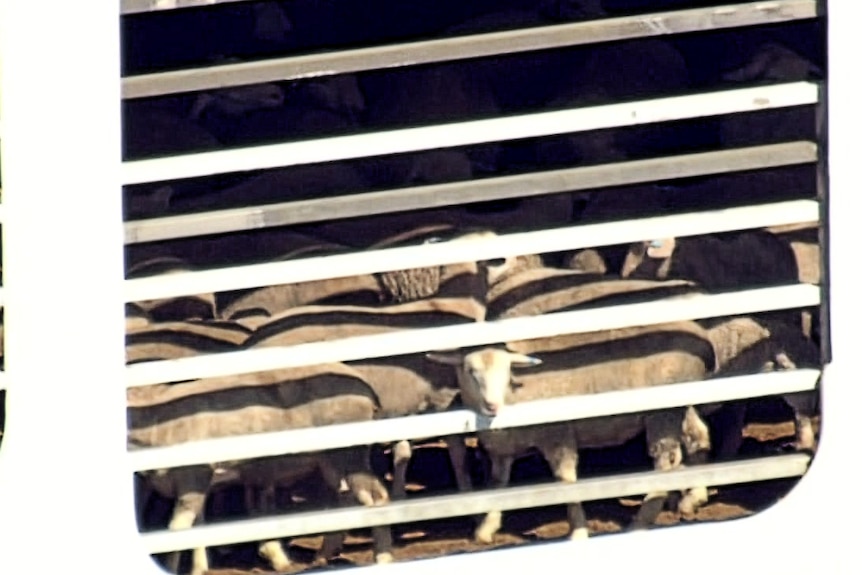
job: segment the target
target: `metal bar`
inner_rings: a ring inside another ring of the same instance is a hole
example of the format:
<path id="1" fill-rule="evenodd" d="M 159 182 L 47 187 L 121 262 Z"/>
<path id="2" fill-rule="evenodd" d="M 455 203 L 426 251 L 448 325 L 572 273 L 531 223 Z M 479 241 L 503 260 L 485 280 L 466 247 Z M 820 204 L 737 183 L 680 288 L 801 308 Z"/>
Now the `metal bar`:
<path id="1" fill-rule="evenodd" d="M 210 6 L 231 3 L 248 1 L 250 0 L 121 0 L 121 15 L 156 12 L 178 9 Z"/>
<path id="2" fill-rule="evenodd" d="M 303 534 L 339 531 L 353 528 L 421 521 L 483 513 L 493 510 L 505 510 L 556 505 L 577 501 L 587 501 L 641 495 L 648 492 L 680 490 L 699 485 L 719 486 L 802 476 L 807 472 L 811 457 L 802 453 L 698 466 L 662 472 L 653 471 L 584 479 L 571 483 L 554 483 L 489 490 L 460 494 L 423 497 L 376 507 L 353 507 L 324 511 L 318 511 L 200 526 L 178 531 L 157 531 L 142 534 L 143 544 L 150 553 L 156 553 L 249 541 L 262 541 Z"/>
<path id="3" fill-rule="evenodd" d="M 15 532 L 15 545 L 1 544 L 0 573 L 12 573 L 43 552 L 42 536 L 52 541 L 51 549 L 73 572 L 81 568 L 93 575 L 111 575 L 137 553 L 136 526 L 128 470 L 118 463 L 126 452 L 125 391 L 110 383 L 121 381 L 125 362 L 122 281 L 123 264 L 120 180 L 120 91 L 117 76 L 120 65 L 117 7 L 113 2 L 52 2 L 0 1 L 0 57 L 2 61 L 2 200 L 6 218 L 3 224 L 4 360 L 9 389 L 0 463 L 0 506 L 4 541 Z M 58 437 L 46 432 L 46 422 L 57 430 L 75 430 L 60 440 L 64 450 L 86 469 L 99 469 L 97 482 L 83 473 L 63 477 L 64 489 L 57 490 L 56 463 L 46 454 L 58 448 Z M 73 276 L 82 280 L 64 285 L 63 292 L 71 309 L 86 313 L 86 322 L 59 321 L 49 302 L 56 294 L 56 288 Z M 86 539 L 111 540 L 117 545 L 104 549 L 98 562 L 72 533 L 81 533 L 80 517 L 89 517 Z M 23 501 L 37 501 L 54 511 L 49 521 L 35 521 Z M 71 195 L 64 187 L 71 181 L 88 183 Z M 57 99 L 57 86 L 77 86 Z"/>
<path id="4" fill-rule="evenodd" d="M 749 111 L 817 104 L 819 93 L 817 82 L 796 82 L 783 84 L 660 98 L 462 122 L 333 137 L 123 162 L 123 183 L 127 185 L 236 172 L 458 146 L 644 124 Z"/>
<path id="5" fill-rule="evenodd" d="M 127 99 L 149 97 L 176 93 L 379 69 L 522 52 L 611 41 L 734 27 L 759 25 L 817 17 L 816 0 L 778 0 L 769 2 L 757 2 L 601 19 L 591 21 L 454 37 L 441 39 L 385 45 L 356 49 L 167 72 L 129 76 L 122 80 L 123 97 Z"/>
<path id="6" fill-rule="evenodd" d="M 661 237 L 679 237 L 804 222 L 817 222 L 820 215 L 818 202 L 814 200 L 797 200 L 771 204 L 588 225 L 576 225 L 539 231 L 505 234 L 492 237 L 366 251 L 194 272 L 183 272 L 126 280 L 125 300 L 129 302 L 235 290 L 270 285 L 276 285 L 461 262 L 490 260 L 496 258 L 619 244 Z"/>
<path id="7" fill-rule="evenodd" d="M 464 204 L 499 199 L 522 198 L 567 191 L 576 191 L 654 181 L 818 162 L 817 145 L 811 141 L 794 142 L 622 162 L 469 181 L 402 188 L 385 191 L 247 207 L 125 222 L 125 243 L 130 244 L 346 218 Z"/>
<path id="8" fill-rule="evenodd" d="M 127 367 L 126 386 L 131 387 L 209 377 L 215 377 L 285 368 L 397 355 L 562 335 L 696 319 L 816 306 L 820 303 L 820 286 L 808 284 L 796 284 L 786 286 L 754 289 L 720 294 L 698 294 L 669 298 L 658 301 L 555 313 L 532 317 L 524 317 L 439 327 L 401 330 L 379 334 L 351 337 L 337 340 L 302 344 L 286 347 L 278 346 L 209 354 L 177 359 L 137 363 Z"/>
<path id="9" fill-rule="evenodd" d="M 436 414 L 420 415 L 367 422 L 335 425 L 190 442 L 178 445 L 137 450 L 129 453 L 132 469 L 138 471 L 326 450 L 344 447 L 467 433 L 490 429 L 504 429 L 532 425 L 719 402 L 812 390 L 817 386 L 821 371 L 814 369 L 801 369 L 673 384 L 649 388 L 584 395 L 575 395 L 528 402 L 506 406 L 495 418 L 488 418 L 466 409 Z"/>

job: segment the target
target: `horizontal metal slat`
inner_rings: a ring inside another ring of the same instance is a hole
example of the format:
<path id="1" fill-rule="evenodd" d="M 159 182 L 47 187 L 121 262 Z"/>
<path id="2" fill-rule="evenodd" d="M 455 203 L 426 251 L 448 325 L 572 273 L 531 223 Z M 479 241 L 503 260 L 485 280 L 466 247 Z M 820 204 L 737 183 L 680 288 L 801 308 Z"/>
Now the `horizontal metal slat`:
<path id="1" fill-rule="evenodd" d="M 153 12 L 187 8 L 211 6 L 215 5 L 239 2 L 245 2 L 251 0 L 121 0 L 121 15 Z"/>
<path id="2" fill-rule="evenodd" d="M 503 257 L 553 252 L 626 243 L 661 237 L 678 237 L 806 222 L 819 222 L 819 203 L 814 200 L 797 200 L 770 204 L 608 223 L 572 226 L 539 231 L 507 234 L 491 237 L 385 249 L 209 270 L 130 279 L 125 281 L 125 301 L 131 302 L 283 284 L 470 261 L 482 261 Z"/>
<path id="3" fill-rule="evenodd" d="M 125 223 L 125 242 L 129 244 L 345 218 L 463 204 L 491 200 L 529 197 L 557 192 L 576 191 L 670 179 L 817 162 L 817 145 L 813 142 L 794 142 L 622 162 L 469 181 L 403 188 L 384 191 L 222 210 L 209 212 L 132 221 Z"/>
<path id="4" fill-rule="evenodd" d="M 487 418 L 467 409 L 358 423 L 344 424 L 198 441 L 173 446 L 148 448 L 132 451 L 128 454 L 132 469 L 138 471 L 325 450 L 356 445 L 364 445 L 467 433 L 488 429 L 500 429 L 629 413 L 813 390 L 819 381 L 820 371 L 815 369 L 794 370 L 682 383 L 642 389 L 562 397 L 506 406 L 495 418 Z"/>
<path id="5" fill-rule="evenodd" d="M 769 2 L 755 2 L 648 14 L 448 38 L 282 58 L 126 77 L 122 82 L 122 97 L 130 99 L 241 85 L 294 79 L 478 57 L 653 36 L 792 21 L 817 17 L 817 2 L 813 0 L 778 0 Z M 139 0 L 133 4 L 152 4 L 144 0 Z"/>
<path id="6" fill-rule="evenodd" d="M 782 84 L 635 101 L 462 122 L 333 137 L 259 146 L 122 162 L 122 183 L 126 185 L 339 160 L 508 140 L 552 135 L 768 109 L 816 104 L 819 97 L 819 85 L 814 82 L 795 82 Z"/>
<path id="7" fill-rule="evenodd" d="M 652 302 L 611 306 L 594 309 L 552 313 L 546 315 L 428 328 L 412 329 L 283 347 L 268 347 L 167 360 L 137 363 L 127 367 L 126 387 L 131 387 L 208 377 L 215 377 L 292 367 L 306 366 L 338 361 L 348 361 L 537 338 L 696 319 L 816 306 L 820 304 L 821 288 L 815 285 L 797 284 L 719 294 L 698 294 L 674 297 Z"/>
<path id="8" fill-rule="evenodd" d="M 377 507 L 354 507 L 244 520 L 215 525 L 205 525 L 179 531 L 157 531 L 142 534 L 144 546 L 151 553 L 156 553 L 249 541 L 262 541 L 303 534 L 337 531 L 365 526 L 385 525 L 483 513 L 494 509 L 505 510 L 563 504 L 574 501 L 587 501 L 641 495 L 649 492 L 678 490 L 700 485 L 717 486 L 802 476 L 807 471 L 811 457 L 802 453 L 698 466 L 663 472 L 645 472 L 579 480 L 570 484 L 555 483 L 479 491 L 463 494 L 418 498 Z"/>

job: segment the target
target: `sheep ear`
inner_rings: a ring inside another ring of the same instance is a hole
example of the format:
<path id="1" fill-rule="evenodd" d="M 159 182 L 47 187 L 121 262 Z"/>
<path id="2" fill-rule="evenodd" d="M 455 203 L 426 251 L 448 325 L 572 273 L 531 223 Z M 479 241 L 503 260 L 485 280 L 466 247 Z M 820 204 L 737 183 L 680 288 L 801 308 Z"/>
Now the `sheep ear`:
<path id="1" fill-rule="evenodd" d="M 448 365 L 459 366 L 463 363 L 463 356 L 458 352 L 429 352 L 424 355 L 428 360 Z"/>
<path id="2" fill-rule="evenodd" d="M 675 238 L 665 238 L 667 239 L 652 240 L 647 247 L 647 256 L 651 258 L 660 259 L 665 259 L 671 256 L 675 248 Z"/>
<path id="3" fill-rule="evenodd" d="M 509 352 L 509 356 L 511 363 L 512 367 L 527 367 L 534 366 L 542 364 L 542 360 L 536 357 L 527 355 Z"/>

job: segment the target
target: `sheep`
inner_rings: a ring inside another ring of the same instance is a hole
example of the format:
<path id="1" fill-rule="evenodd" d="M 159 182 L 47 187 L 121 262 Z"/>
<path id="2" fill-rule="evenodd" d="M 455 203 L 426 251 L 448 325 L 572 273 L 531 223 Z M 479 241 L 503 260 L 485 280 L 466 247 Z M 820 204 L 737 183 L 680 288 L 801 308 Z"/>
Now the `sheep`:
<path id="1" fill-rule="evenodd" d="M 149 323 L 132 328 L 127 328 L 126 337 L 126 358 L 128 364 L 160 359 L 171 359 L 237 350 L 249 337 L 251 330 L 236 322 L 211 320 L 209 321 L 197 321 Z"/>
<path id="2" fill-rule="evenodd" d="M 197 96 L 189 112 L 189 116 L 192 120 L 199 121 L 204 114 L 211 113 L 220 114 L 230 117 L 238 117 L 259 109 L 265 109 L 276 108 L 284 104 L 285 94 L 279 85 L 268 83 L 259 84 L 227 87 L 203 92 Z M 230 60 L 224 64 L 232 63 L 236 61 Z"/>
<path id="3" fill-rule="evenodd" d="M 481 265 L 474 262 L 464 262 L 444 265 L 333 278 L 282 285 L 270 286 L 217 294 L 216 299 L 219 316 L 227 319 L 247 317 L 253 315 L 271 317 L 291 308 L 307 305 L 349 305 L 370 306 L 409 302 L 431 296 L 450 297 L 469 297 L 483 302 L 485 289 L 484 274 Z M 473 231 L 458 231 L 446 226 L 427 226 L 389 237 L 373 245 L 371 249 L 379 249 L 424 241 L 436 241 L 449 236 L 452 241 L 464 241 L 488 236 L 491 232 Z M 301 250 L 286 254 L 281 259 L 290 259 L 297 255 L 325 255 L 347 249 L 322 241 L 318 246 L 309 245 Z"/>
<path id="4" fill-rule="evenodd" d="M 534 267 L 501 277 L 489 287 L 486 302 L 488 319 L 501 319 L 544 314 L 598 305 L 608 305 L 612 303 L 627 303 L 685 295 L 702 291 L 694 283 L 686 280 L 622 280 L 618 277 L 543 267 Z"/>
<path id="5" fill-rule="evenodd" d="M 269 105 L 256 104 L 261 97 L 249 102 L 244 102 L 246 109 L 243 114 L 213 114 L 206 118 L 205 125 L 220 137 L 225 144 L 233 146 L 259 144 L 290 139 L 321 137 L 328 135 L 339 135 L 358 130 L 365 107 L 365 99 L 353 74 L 338 75 L 298 80 L 273 86 L 267 90 L 272 91 L 277 88 L 282 95 L 282 101 L 277 103 L 275 94 L 269 95 Z M 265 85 L 258 85 L 253 88 L 258 91 L 263 91 Z"/>
<path id="6" fill-rule="evenodd" d="M 720 125 L 720 136 L 723 144 L 727 146 L 751 145 L 752 141 L 759 143 L 768 143 L 793 140 L 810 140 L 816 137 L 815 112 L 811 106 L 761 111 L 756 114 L 735 115 L 722 118 Z M 825 77 L 822 69 L 806 58 L 779 42 L 765 42 L 752 53 L 750 59 L 738 68 L 725 72 L 722 77 L 725 81 L 734 83 L 769 82 L 785 82 L 809 80 L 821 80 Z"/>
<path id="7" fill-rule="evenodd" d="M 359 306 L 308 306 L 290 310 L 258 326 L 244 344 L 249 347 L 286 346 L 309 342 L 326 341 L 392 331 L 407 328 L 424 328 L 478 321 L 484 313 L 478 302 L 468 299 L 436 297 L 424 300 L 375 308 L 366 308 Z M 457 385 L 450 370 L 426 361 L 421 354 L 408 354 L 394 357 L 370 358 L 348 362 L 349 366 L 361 374 L 374 390 L 380 402 L 379 417 L 399 417 L 431 411 L 441 411 L 450 407 L 457 393 Z M 412 451 L 409 441 L 400 441 L 393 448 L 393 482 L 391 492 L 394 500 L 405 497 L 406 473 Z M 470 484 L 462 466 L 465 453 L 462 438 L 456 437 L 446 441 L 457 484 L 463 489 Z"/>
<path id="8" fill-rule="evenodd" d="M 445 62 L 421 66 L 367 73 L 360 80 L 367 104 L 365 123 L 377 129 L 384 129 L 419 124 L 483 118 L 498 114 L 500 110 L 492 91 L 481 75 L 473 74 L 470 65 L 460 62 Z M 468 146 L 463 152 L 469 157 L 473 172 L 492 172 L 496 170 L 500 151 L 499 145 Z"/>
<path id="9" fill-rule="evenodd" d="M 820 224 L 818 223 L 795 224 L 765 228 L 770 232 L 774 234 L 790 246 L 794 254 L 799 272 L 798 280 L 802 283 L 821 285 L 823 261 L 819 235 Z M 814 322 L 815 310 L 803 310 L 802 315 L 802 328 L 804 333 L 815 341 L 820 341 L 819 322 Z"/>
<path id="10" fill-rule="evenodd" d="M 496 415 L 508 404 L 560 396 L 639 388 L 702 379 L 714 369 L 714 351 L 702 328 L 692 322 L 677 323 L 507 343 L 506 349 L 487 347 L 465 353 L 429 353 L 427 358 L 455 367 L 464 405 L 489 418 Z M 531 447 L 538 448 L 550 465 L 556 479 L 573 483 L 577 476 L 577 455 L 580 448 L 618 445 L 645 431 L 656 470 L 679 468 L 685 455 L 691 457 L 710 448 L 709 431 L 695 410 L 689 407 L 656 412 L 619 415 L 603 418 L 479 432 L 477 436 L 491 458 L 493 486 L 506 486 L 514 458 Z M 652 523 L 667 498 L 667 493 L 650 493 L 632 524 L 636 528 L 643 528 Z M 568 508 L 570 539 L 582 539 L 589 535 L 581 503 L 571 503 Z M 491 511 L 473 533 L 477 542 L 490 543 L 501 525 L 501 512 Z M 679 507 L 692 508 L 703 500 L 705 489 L 697 487 L 684 497 Z M 531 366 L 535 368 L 519 375 L 513 368 Z"/>
<path id="11" fill-rule="evenodd" d="M 810 339 L 796 329 L 779 322 L 772 322 L 746 317 L 725 319 L 708 330 L 708 336 L 716 351 L 719 366 L 713 378 L 806 367 L 820 368 L 820 350 Z M 796 427 L 794 447 L 798 450 L 814 450 L 815 444 L 811 420 L 816 413 L 816 393 L 802 392 L 781 395 L 794 411 Z M 744 401 L 729 403 L 724 416 L 728 424 L 726 429 L 717 430 L 715 456 L 720 459 L 730 458 L 737 454 L 742 440 L 742 429 L 747 408 Z M 699 410 L 708 416 L 717 412 L 719 407 L 715 405 L 699 406 Z"/>
<path id="12" fill-rule="evenodd" d="M 125 305 L 126 327 L 127 331 L 141 328 L 151 323 L 152 319 L 146 311 L 139 305 L 132 303 L 126 303 Z"/>
<path id="13" fill-rule="evenodd" d="M 659 93 L 678 92 L 690 86 L 689 72 L 684 57 L 671 43 L 654 37 L 629 42 L 597 45 L 568 51 L 566 61 L 556 70 L 565 69 L 555 93 L 545 104 L 552 108 L 598 105 L 614 100 L 658 97 Z M 679 128 L 664 126 L 641 126 L 631 129 L 605 130 L 540 141 L 535 154 L 545 162 L 590 164 L 671 152 L 679 138 Z"/>
<path id="14" fill-rule="evenodd" d="M 194 319 L 213 319 L 215 315 L 215 299 L 213 294 L 200 294 L 136 302 L 137 306 L 156 322 L 172 321 L 182 321 Z M 129 279 L 165 274 L 180 273 L 191 271 L 195 268 L 182 259 L 174 257 L 155 257 L 132 264 L 128 270 L 127 275 Z"/>
<path id="15" fill-rule="evenodd" d="M 184 98 L 162 98 L 151 100 L 137 100 L 124 103 L 123 116 L 124 129 L 123 154 L 124 159 L 135 159 L 187 152 L 212 150 L 220 147 L 220 142 L 213 134 L 190 118 L 185 117 L 186 102 Z"/>
<path id="16" fill-rule="evenodd" d="M 761 230 L 753 230 L 721 236 L 711 235 L 677 238 L 669 238 L 634 243 L 629 250 L 621 272 L 621 277 L 644 278 L 682 278 L 697 282 L 709 290 L 732 289 L 744 285 L 771 285 L 797 281 L 799 274 L 794 254 L 788 246 L 770 234 Z"/>
<path id="17" fill-rule="evenodd" d="M 311 367 L 276 370 L 240 376 L 203 379 L 190 382 L 133 388 L 128 393 L 129 444 L 131 449 L 164 446 L 212 438 L 372 420 L 380 404 L 373 390 L 356 371 L 341 364 L 327 364 Z M 267 484 L 271 482 L 289 483 L 319 471 L 334 498 L 344 480 L 356 500 L 364 505 L 379 505 L 388 502 L 388 492 L 370 470 L 367 447 L 353 447 L 326 453 L 270 457 L 241 462 L 225 462 L 148 472 L 146 476 L 155 490 L 176 502 L 169 529 L 183 529 L 200 522 L 207 493 L 215 484 L 233 480 L 249 483 Z M 288 568 L 291 563 L 277 540 L 261 543 L 259 550 L 279 571 Z M 391 559 L 388 529 L 375 527 L 376 561 L 385 562 Z M 193 575 L 202 575 L 208 568 L 206 550 L 201 548 L 193 551 Z M 341 540 L 339 534 L 329 534 L 321 552 L 321 561 L 334 553 Z M 178 556 L 172 553 L 168 566 L 176 573 Z"/>
<path id="18" fill-rule="evenodd" d="M 637 242 L 632 244 L 624 262 L 621 277 L 660 279 L 678 278 L 693 281 L 708 291 L 771 286 L 797 282 L 799 277 L 798 265 L 791 247 L 770 233 L 761 229 L 722 235 L 710 235 Z M 799 312 L 791 311 L 765 312 L 764 317 L 786 322 L 802 329 L 802 321 Z"/>

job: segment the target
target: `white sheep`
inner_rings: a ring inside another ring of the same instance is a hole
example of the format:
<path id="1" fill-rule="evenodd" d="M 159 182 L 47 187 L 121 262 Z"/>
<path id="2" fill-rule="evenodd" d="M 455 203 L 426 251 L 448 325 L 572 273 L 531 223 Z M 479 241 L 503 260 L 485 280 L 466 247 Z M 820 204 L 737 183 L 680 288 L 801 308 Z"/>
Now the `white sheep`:
<path id="1" fill-rule="evenodd" d="M 691 321 L 678 323 L 508 343 L 506 349 L 486 348 L 464 354 L 430 353 L 429 359 L 455 366 L 464 405 L 492 418 L 510 404 L 554 397 L 647 387 L 703 379 L 714 367 L 713 350 L 702 329 Z M 657 470 L 678 468 L 686 457 L 710 449 L 708 428 L 691 407 L 656 412 L 629 414 L 593 419 L 478 432 L 479 439 L 491 458 L 493 486 L 505 487 L 515 457 L 532 447 L 538 448 L 548 462 L 556 478 L 565 482 L 576 482 L 578 449 L 619 445 L 646 431 L 649 450 Z M 649 493 L 632 525 L 638 528 L 650 526 L 666 500 L 667 492 Z M 589 534 L 581 503 L 571 503 L 568 509 L 570 538 L 581 539 Z M 479 542 L 490 543 L 501 525 L 501 512 L 491 511 L 473 533 Z M 692 510 L 705 500 L 705 488 L 694 488 L 680 502 L 680 510 Z M 518 367 L 531 367 L 522 373 L 517 372 Z"/>

